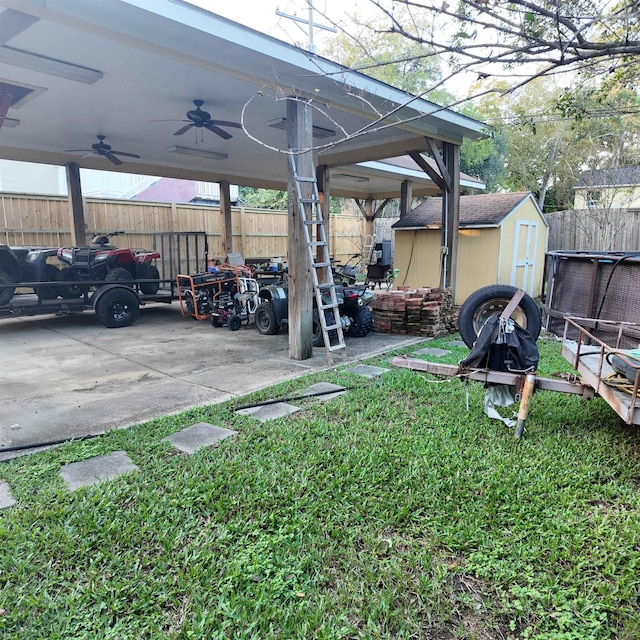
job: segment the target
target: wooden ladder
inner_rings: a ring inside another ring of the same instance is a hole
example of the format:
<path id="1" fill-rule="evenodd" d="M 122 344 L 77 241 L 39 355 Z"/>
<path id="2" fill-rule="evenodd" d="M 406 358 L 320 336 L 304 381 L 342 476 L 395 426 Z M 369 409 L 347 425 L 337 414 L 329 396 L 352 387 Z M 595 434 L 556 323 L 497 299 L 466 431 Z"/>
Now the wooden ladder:
<path id="1" fill-rule="evenodd" d="M 304 233 L 311 265 L 312 279 L 317 311 L 328 361 L 332 364 L 332 353 L 341 351 L 344 359 L 346 352 L 342 323 L 339 312 L 339 306 L 332 272 L 324 219 L 318 191 L 316 177 L 306 177 L 298 175 L 295 156 L 290 153 L 289 157 L 291 169 L 295 184 L 295 192 L 304 229 Z M 302 189 L 303 184 L 312 187 L 310 195 L 303 194 Z M 330 331 L 337 337 L 337 341 L 332 345 Z M 325 300 L 328 293 L 329 302 Z"/>

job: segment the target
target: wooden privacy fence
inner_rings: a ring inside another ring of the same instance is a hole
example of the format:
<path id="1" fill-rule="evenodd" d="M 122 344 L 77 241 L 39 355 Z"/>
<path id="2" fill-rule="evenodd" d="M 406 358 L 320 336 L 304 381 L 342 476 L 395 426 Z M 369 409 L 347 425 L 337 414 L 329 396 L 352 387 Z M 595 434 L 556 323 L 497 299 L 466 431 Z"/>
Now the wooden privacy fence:
<path id="1" fill-rule="evenodd" d="M 570 210 L 548 213 L 545 218 L 549 224 L 549 233 L 548 250 L 584 251 L 640 251 L 640 209 L 611 209 L 605 212 L 591 212 L 587 210 Z"/>
<path id="2" fill-rule="evenodd" d="M 218 206 L 85 198 L 85 221 L 87 228 L 87 243 L 97 232 L 124 231 L 127 238 L 115 238 L 114 243 L 119 246 L 151 249 L 154 234 L 160 232 L 204 232 L 207 237 L 210 257 L 224 258 L 222 245 L 223 217 Z M 20 245 L 67 246 L 71 244 L 70 207 L 66 197 L 0 193 L 0 244 Z M 232 207 L 232 249 L 246 258 L 265 257 L 287 257 L 287 211 L 279 211 Z M 361 250 L 365 231 L 364 219 L 359 215 L 341 213 L 330 217 L 330 244 L 332 257 L 341 263 Z"/>

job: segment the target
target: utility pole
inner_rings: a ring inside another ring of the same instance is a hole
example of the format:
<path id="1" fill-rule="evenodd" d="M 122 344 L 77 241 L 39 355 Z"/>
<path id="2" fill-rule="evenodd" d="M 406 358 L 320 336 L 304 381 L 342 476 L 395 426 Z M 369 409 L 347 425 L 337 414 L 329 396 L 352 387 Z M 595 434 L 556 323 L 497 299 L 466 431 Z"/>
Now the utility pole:
<path id="1" fill-rule="evenodd" d="M 297 23 L 300 23 L 308 25 L 308 49 L 310 53 L 316 53 L 316 48 L 314 42 L 314 30 L 315 28 L 328 31 L 333 33 L 337 32 L 337 28 L 314 22 L 314 10 L 312 0 L 307 0 L 308 8 L 308 19 L 301 18 L 294 14 L 293 15 L 285 13 L 276 8 L 276 15 L 282 17 L 289 19 Z"/>

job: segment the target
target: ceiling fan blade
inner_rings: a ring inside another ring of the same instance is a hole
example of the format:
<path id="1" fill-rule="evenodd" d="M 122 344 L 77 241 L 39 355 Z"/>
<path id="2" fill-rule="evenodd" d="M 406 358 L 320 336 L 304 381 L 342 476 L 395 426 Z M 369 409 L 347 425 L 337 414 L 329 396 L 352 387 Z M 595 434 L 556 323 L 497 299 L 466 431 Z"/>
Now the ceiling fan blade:
<path id="1" fill-rule="evenodd" d="M 183 127 L 174 133 L 174 135 L 181 135 L 185 133 L 187 131 L 195 125 L 193 124 L 189 124 L 184 127 Z"/>
<path id="2" fill-rule="evenodd" d="M 232 135 L 210 123 L 204 125 L 205 128 L 214 133 L 215 133 L 221 137 L 226 140 L 232 138 Z"/>
<path id="3" fill-rule="evenodd" d="M 111 161 L 114 165 L 120 165 L 123 163 L 119 159 L 110 152 L 106 152 L 104 155 L 107 159 Z"/>
<path id="4" fill-rule="evenodd" d="M 92 153 L 94 152 L 93 150 L 85 149 L 67 149 L 63 151 L 66 152 L 77 152 L 88 153 Z"/>
<path id="5" fill-rule="evenodd" d="M 208 124 L 219 125 L 228 127 L 241 128 L 243 127 L 240 123 L 221 120 L 210 120 Z"/>
<path id="6" fill-rule="evenodd" d="M 140 156 L 136 154 L 126 152 L 111 150 L 110 153 L 133 158 L 140 158 Z"/>
<path id="7" fill-rule="evenodd" d="M 179 119 L 154 119 L 149 121 L 150 122 L 190 122 L 189 120 Z"/>

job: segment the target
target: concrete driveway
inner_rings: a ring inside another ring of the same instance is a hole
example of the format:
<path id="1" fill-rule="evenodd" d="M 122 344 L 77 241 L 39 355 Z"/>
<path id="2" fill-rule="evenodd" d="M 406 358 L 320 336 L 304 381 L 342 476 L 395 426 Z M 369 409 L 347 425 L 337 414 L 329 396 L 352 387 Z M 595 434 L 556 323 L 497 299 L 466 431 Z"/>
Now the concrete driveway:
<path id="1" fill-rule="evenodd" d="M 215 329 L 207 322 L 181 316 L 177 303 L 142 308 L 139 320 L 131 328 L 105 329 L 90 312 L 71 316 L 46 316 L 0 320 L 0 388 L 3 394 L 0 409 L 0 461 L 20 454 L 3 452 L 2 448 L 30 445 L 93 434 L 127 426 L 196 406 L 221 402 L 300 375 L 329 367 L 324 348 L 315 348 L 313 358 L 303 361 L 289 360 L 286 328 L 278 336 L 261 336 L 252 325 L 233 333 L 225 327 Z M 347 339 L 347 362 L 421 342 L 423 338 L 373 333 L 365 338 Z"/>

